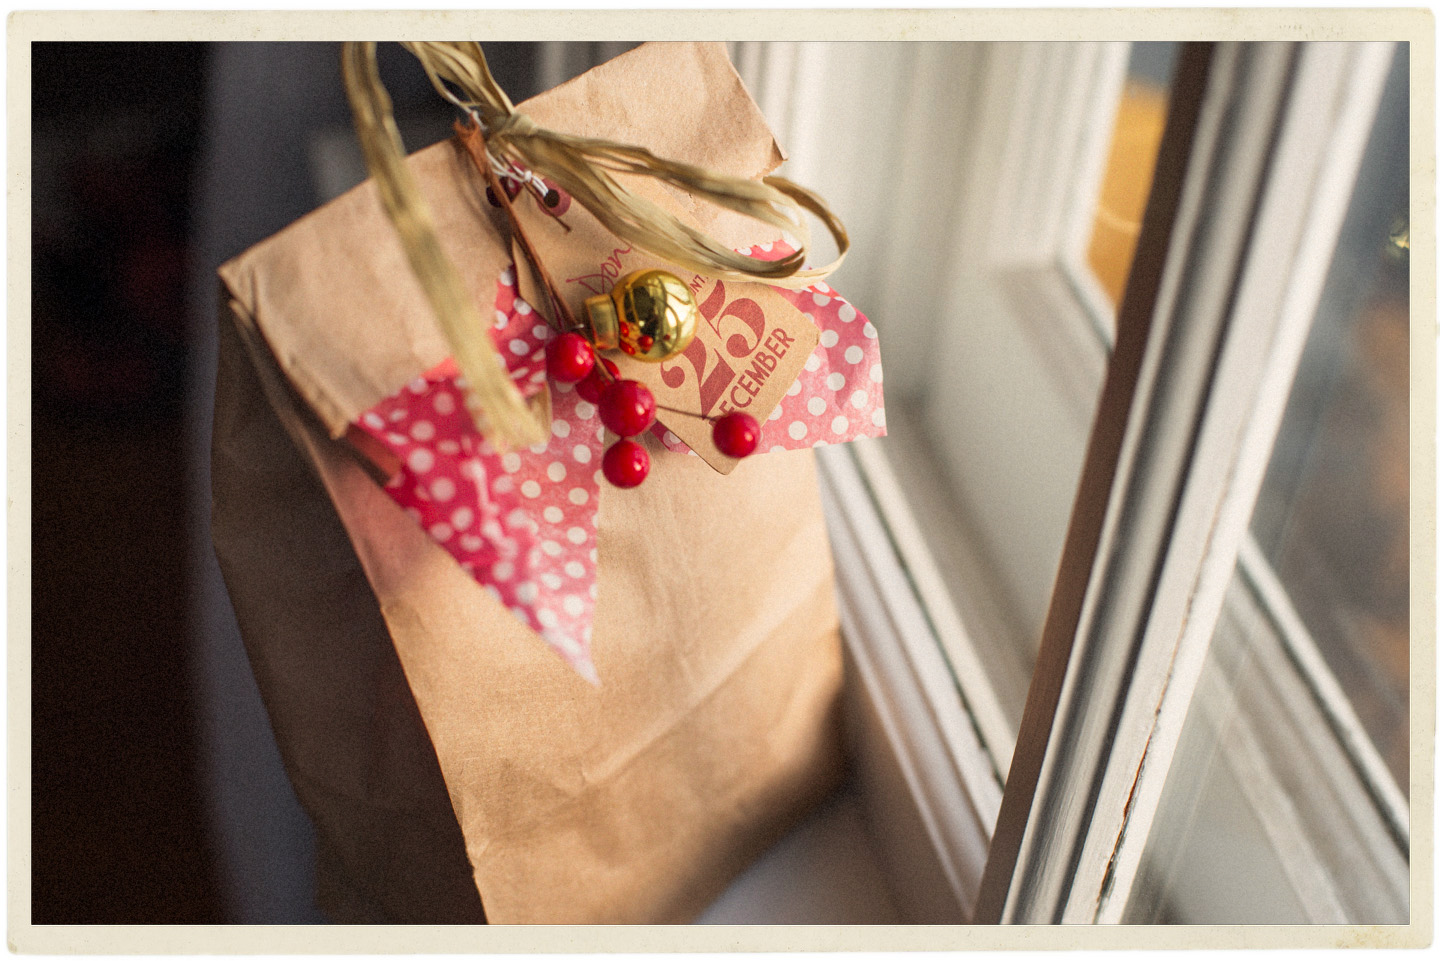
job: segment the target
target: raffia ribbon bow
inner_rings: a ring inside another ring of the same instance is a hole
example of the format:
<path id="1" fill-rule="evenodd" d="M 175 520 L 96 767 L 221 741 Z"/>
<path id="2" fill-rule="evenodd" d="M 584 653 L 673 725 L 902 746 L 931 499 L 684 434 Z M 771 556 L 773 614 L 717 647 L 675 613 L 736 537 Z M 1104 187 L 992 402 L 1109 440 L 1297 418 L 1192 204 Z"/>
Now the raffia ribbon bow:
<path id="1" fill-rule="evenodd" d="M 643 148 L 602 139 L 577 137 L 542 128 L 517 110 L 492 76 L 478 42 L 407 42 L 402 44 L 418 58 L 438 93 L 479 123 L 489 155 L 553 179 L 612 233 L 670 263 L 714 278 L 762 282 L 794 289 L 806 288 L 838 268 L 850 246 L 844 227 L 818 195 L 782 177 L 770 176 L 760 181 L 730 176 L 658 157 Z M 407 256 L 468 384 L 466 402 L 480 429 L 498 444 L 521 446 L 542 442 L 548 431 L 543 409 L 531 409 L 504 372 L 476 307 L 466 295 L 460 276 L 441 249 L 430 213 L 409 170 L 388 95 L 379 79 L 374 42 L 347 42 L 342 53 L 344 79 L 365 161 Z M 717 205 L 774 226 L 798 239 L 793 253 L 776 261 L 757 260 L 737 253 L 648 200 L 627 190 L 612 174 L 653 177 Z M 821 268 L 802 269 L 810 239 L 803 210 L 819 218 L 835 240 L 838 252 L 835 261 Z"/>

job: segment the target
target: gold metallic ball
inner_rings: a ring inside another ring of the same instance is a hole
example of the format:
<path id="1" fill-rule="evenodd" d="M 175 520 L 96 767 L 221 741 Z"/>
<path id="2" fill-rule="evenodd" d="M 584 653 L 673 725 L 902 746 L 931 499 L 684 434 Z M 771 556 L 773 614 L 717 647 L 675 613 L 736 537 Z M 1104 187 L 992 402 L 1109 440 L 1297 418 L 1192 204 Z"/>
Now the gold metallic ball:
<path id="1" fill-rule="evenodd" d="M 594 344 L 600 350 L 617 348 L 640 361 L 660 362 L 683 351 L 693 339 L 699 317 L 697 305 L 689 288 L 676 276 L 666 271 L 652 269 L 633 272 L 620 279 L 609 294 L 586 298 L 585 305 Z"/>

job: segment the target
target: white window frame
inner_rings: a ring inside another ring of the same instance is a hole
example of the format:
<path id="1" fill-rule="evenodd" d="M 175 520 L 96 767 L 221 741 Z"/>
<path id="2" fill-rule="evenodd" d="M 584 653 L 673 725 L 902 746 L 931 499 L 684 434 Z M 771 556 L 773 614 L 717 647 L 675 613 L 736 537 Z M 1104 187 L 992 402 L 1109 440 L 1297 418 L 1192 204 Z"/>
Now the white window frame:
<path id="1" fill-rule="evenodd" d="M 1226 542 L 1186 559 L 1189 573 L 1170 585 L 1174 598 L 1200 599 L 1207 613 L 1164 641 L 1147 638 L 1142 682 L 1111 694 L 1105 709 L 1122 714 L 1120 745 L 1089 773 L 1106 797 L 1130 797 L 1129 816 L 1097 823 L 1094 812 L 1033 827 L 1027 838 L 1031 868 L 1046 869 L 1045 832 L 1089 844 L 1088 872 L 1053 884 L 1048 901 L 1006 905 L 1005 920 L 1121 921 L 1146 837 L 1237 554 L 1240 587 L 1267 626 L 1265 654 L 1284 675 L 1286 696 L 1317 711 L 1329 723 L 1304 733 L 1311 756 L 1340 788 L 1333 804 L 1309 816 L 1350 825 L 1356 843 L 1342 852 L 1327 850 L 1282 816 L 1267 819 L 1277 844 L 1293 854 L 1288 871 L 1311 921 L 1394 919 L 1394 904 L 1408 898 L 1408 808 L 1263 560 L 1243 533 L 1344 207 L 1384 74 L 1384 52 L 1339 52 L 1338 45 L 1326 54 L 1345 79 L 1327 86 L 1315 51 L 1273 47 L 1270 69 L 1298 58 L 1303 81 L 1292 94 L 1332 106 L 1317 129 L 1286 129 L 1294 167 L 1297 138 L 1332 138 L 1344 143 L 1293 192 L 1310 213 L 1287 212 L 1280 227 L 1273 201 L 1264 224 L 1298 256 L 1287 274 L 1257 287 L 1252 264 L 1249 296 L 1268 302 L 1282 340 L 1262 375 L 1234 388 L 1265 399 L 1264 410 L 1246 423 L 1238 405 L 1222 416 L 1230 436 L 1217 448 L 1246 475 L 1242 484 L 1216 485 L 1186 501 L 1190 519 L 1224 517 Z M 954 186 L 951 208 L 968 208 L 942 274 L 953 281 L 929 307 L 940 312 L 964 310 L 964 302 L 998 306 L 1000 338 L 1042 337 L 1054 353 L 1033 352 L 1037 400 L 1028 425 L 1067 435 L 1042 446 L 1057 484 L 1072 483 L 1079 470 L 1076 424 L 1087 427 L 1113 333 L 1111 305 L 1082 261 L 1128 44 L 1072 44 L 1058 55 L 1039 44 L 1011 43 L 977 53 L 969 67 L 977 96 L 944 107 L 980 133 L 960 159 L 970 178 Z M 913 516 L 944 495 L 903 489 L 884 450 L 862 443 L 851 452 L 826 450 L 821 459 L 837 532 L 862 499 L 873 502 L 901 577 L 869 574 L 877 598 L 857 599 L 865 578 L 847 572 L 843 532 L 836 537 L 848 641 L 857 663 L 908 658 L 908 672 L 858 671 L 871 697 L 890 701 L 893 718 L 943 717 L 956 700 L 919 677 L 926 628 L 947 655 L 965 709 L 998 781 L 1005 777 L 1013 735 L 995 689 L 996 646 L 1015 650 L 1035 616 L 991 617 L 944 588 L 935 559 L 935 536 L 922 536 Z M 805 158 L 824 146 L 811 136 L 836 67 L 819 45 L 738 43 L 731 52 L 784 145 Z M 1046 536 L 1015 546 L 1004 537 L 1034 505 L 988 510 L 991 491 L 1030 468 L 1024 451 L 970 482 L 968 546 L 957 549 L 974 565 L 1000 567 L 1001 594 L 1009 572 L 1044 567 Z M 987 807 L 980 779 L 924 766 L 919 741 L 947 744 L 941 724 L 925 734 L 904 724 L 886 728 L 893 756 L 908 755 L 912 797 L 952 798 L 973 824 Z M 1251 785 L 1282 782 L 1270 763 L 1279 742 L 1273 732 L 1253 724 L 1230 736 L 1228 769 L 1247 765 Z M 969 916 L 976 898 L 973 855 L 955 855 L 954 833 L 921 815 L 933 847 L 952 868 L 953 901 Z M 912 215 L 917 201 L 905 188 L 927 163 L 910 142 L 940 116 L 933 110 L 890 138 L 906 176 L 887 202 Z M 932 422 L 971 403 L 963 374 L 917 400 L 921 418 Z M 1334 879 L 1336 863 L 1356 862 L 1384 896 L 1349 900 Z M 892 592 L 904 588 L 922 616 L 898 617 Z M 915 386 L 892 376 L 886 393 L 893 410 Z M 942 334 L 931 347 L 944 364 L 963 353 Z M 982 434 L 971 448 L 941 454 L 953 464 L 988 449 Z M 945 54 L 922 48 L 912 78 Z M 889 627 L 879 614 L 856 615 L 855 607 L 891 611 Z M 1308 883 L 1319 866 L 1329 868 L 1325 884 Z M 824 179 L 790 171 L 828 193 Z M 790 103 L 806 103 L 811 118 L 798 117 Z M 1165 665 L 1177 657 L 1184 664 L 1178 678 Z M 842 212 L 850 198 L 830 196 Z M 1292 118 L 1306 115 L 1291 101 Z"/>
<path id="2" fill-rule="evenodd" d="M 1083 590 L 1080 606 L 1054 605 L 1037 674 L 1065 672 L 1054 700 L 1031 699 L 1019 749 L 1045 749 L 1034 784 L 1010 782 L 1004 804 L 1029 813 L 1014 861 L 986 867 L 1000 904 L 982 900 L 998 921 L 1121 921 L 1239 552 L 1343 219 L 1388 66 L 1390 44 L 1304 44 L 1218 45 L 1213 53 L 1153 315 L 1128 305 L 1121 322 L 1150 327 L 1133 391 L 1114 412 L 1127 419 L 1108 489 L 1081 493 L 1076 516 L 1105 507 L 1097 545 L 1064 561 L 1056 595 Z M 1335 916 L 1324 920 L 1397 923 L 1409 915 L 1407 890 L 1376 917 Z M 1316 862 L 1338 886 L 1352 865 Z M 1015 823 L 1003 807 L 997 840 Z"/>

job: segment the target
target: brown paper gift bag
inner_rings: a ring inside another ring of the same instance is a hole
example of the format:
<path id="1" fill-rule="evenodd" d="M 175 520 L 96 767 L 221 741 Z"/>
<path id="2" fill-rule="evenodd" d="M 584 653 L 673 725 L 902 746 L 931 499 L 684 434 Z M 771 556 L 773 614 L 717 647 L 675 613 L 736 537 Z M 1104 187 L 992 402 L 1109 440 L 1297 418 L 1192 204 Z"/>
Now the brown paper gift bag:
<path id="1" fill-rule="evenodd" d="M 219 558 L 287 769 L 320 835 L 319 886 L 322 907 L 339 921 L 635 923 L 690 921 L 754 858 L 835 786 L 841 773 L 837 702 L 842 673 L 829 550 L 809 451 L 758 455 L 724 477 L 696 458 L 656 452 L 647 483 L 627 492 L 603 486 L 599 510 L 599 586 L 593 650 L 601 686 L 583 680 L 469 576 L 394 503 L 342 435 L 355 417 L 448 354 L 372 186 L 366 183 L 227 264 L 214 440 L 214 535 Z M 649 44 L 520 107 L 544 126 L 637 143 L 659 154 L 749 177 L 774 169 L 781 155 L 719 44 Z M 510 254 L 469 159 L 448 141 L 410 158 L 446 247 L 479 302 L 487 305 Z M 753 227 L 701 210 L 689 210 L 708 230 L 736 247 L 760 241 Z"/>

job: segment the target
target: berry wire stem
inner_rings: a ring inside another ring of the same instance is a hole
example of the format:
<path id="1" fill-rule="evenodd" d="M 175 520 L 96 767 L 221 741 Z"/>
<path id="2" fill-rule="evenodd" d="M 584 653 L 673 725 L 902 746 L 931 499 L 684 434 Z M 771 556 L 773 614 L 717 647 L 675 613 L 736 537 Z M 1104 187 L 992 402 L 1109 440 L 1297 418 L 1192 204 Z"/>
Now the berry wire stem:
<path id="1" fill-rule="evenodd" d="M 712 415 L 700 414 L 691 411 L 687 411 L 656 403 L 655 405 L 656 409 L 686 416 L 696 417 L 708 422 L 718 419 Z"/>

